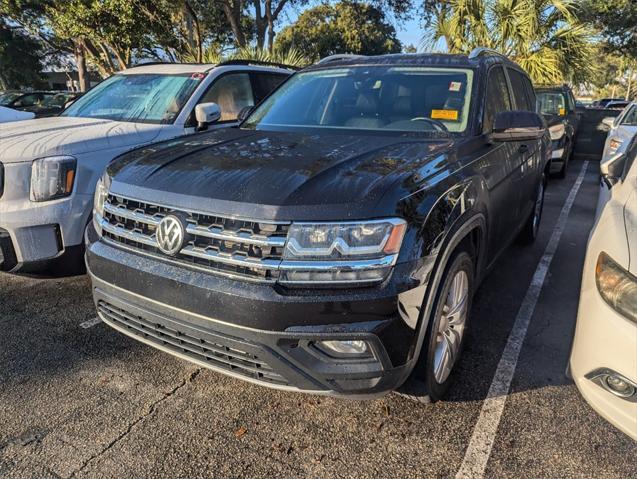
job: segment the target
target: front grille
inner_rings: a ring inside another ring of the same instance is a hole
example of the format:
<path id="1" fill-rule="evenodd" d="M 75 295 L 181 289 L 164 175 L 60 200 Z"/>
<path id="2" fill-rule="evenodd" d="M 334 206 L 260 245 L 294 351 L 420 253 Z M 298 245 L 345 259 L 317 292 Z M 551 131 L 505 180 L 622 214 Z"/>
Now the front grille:
<path id="1" fill-rule="evenodd" d="M 278 276 L 278 269 L 282 259 L 289 223 L 277 223 L 243 220 L 214 215 L 178 210 L 109 194 L 105 203 L 102 227 L 104 238 L 150 253 L 167 257 L 158 248 L 155 236 L 157 226 L 163 217 L 169 214 L 179 213 L 186 216 L 188 238 L 183 248 L 173 259 L 185 264 L 228 275 L 263 281 L 275 281 Z"/>
<path id="2" fill-rule="evenodd" d="M 104 320 L 126 330 L 134 335 L 145 339 L 177 353 L 187 356 L 201 363 L 216 367 L 252 379 L 278 385 L 288 385 L 288 381 L 276 372 L 264 361 L 254 354 L 241 350 L 237 346 L 246 341 L 210 333 L 198 335 L 194 329 L 181 327 L 178 322 L 166 320 L 166 324 L 156 323 L 130 313 L 100 299 L 97 309 Z"/>

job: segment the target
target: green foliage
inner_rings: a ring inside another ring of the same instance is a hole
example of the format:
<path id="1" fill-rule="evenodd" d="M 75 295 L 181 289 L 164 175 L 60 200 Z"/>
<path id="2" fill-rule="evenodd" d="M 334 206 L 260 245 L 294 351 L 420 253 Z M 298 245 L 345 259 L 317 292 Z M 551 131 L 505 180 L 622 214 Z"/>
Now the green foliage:
<path id="1" fill-rule="evenodd" d="M 26 86 L 37 86 L 42 80 L 40 75 L 42 68 L 41 60 L 43 56 L 43 52 L 42 47 L 39 42 L 17 29 L 9 27 L 6 23 L 0 20 L 0 89 L 9 89 L 18 88 Z"/>
<path id="2" fill-rule="evenodd" d="M 583 0 L 580 12 L 581 19 L 592 24 L 599 30 L 606 41 L 606 50 L 615 53 L 637 58 L 637 1 L 633 0 Z"/>
<path id="3" fill-rule="evenodd" d="M 429 7 L 433 25 L 424 38 L 424 43 L 431 48 L 442 38 L 451 53 L 466 53 L 479 46 L 492 48 L 510 57 L 529 73 L 534 82 L 541 84 L 570 81 L 580 83 L 588 80 L 594 73 L 593 58 L 596 50 L 592 42 L 593 32 L 589 26 L 580 22 L 577 16 L 577 4 L 575 0 L 447 0 Z"/>
<path id="4" fill-rule="evenodd" d="M 315 60 L 329 55 L 341 53 L 366 54 L 371 55 L 389 53 L 396 53 L 401 51 L 401 42 L 397 39 L 395 29 L 386 19 L 382 11 L 368 4 L 349 1 L 343 1 L 334 5 L 324 4 L 307 10 L 300 15 L 296 23 L 283 29 L 278 35 L 276 42 L 277 47 L 284 49 L 296 48 Z"/>
<path id="5" fill-rule="evenodd" d="M 261 49 L 257 47 L 245 47 L 229 52 L 222 52 L 220 48 L 216 46 L 212 46 L 204 51 L 203 62 L 215 64 L 230 60 L 253 60 L 284 64 L 296 67 L 303 67 L 312 63 L 312 59 L 306 56 L 298 50 L 294 49 L 287 49 L 275 48 L 271 52 L 266 49 Z M 185 56 L 182 61 L 189 62 L 193 62 L 194 58 L 190 56 Z"/>

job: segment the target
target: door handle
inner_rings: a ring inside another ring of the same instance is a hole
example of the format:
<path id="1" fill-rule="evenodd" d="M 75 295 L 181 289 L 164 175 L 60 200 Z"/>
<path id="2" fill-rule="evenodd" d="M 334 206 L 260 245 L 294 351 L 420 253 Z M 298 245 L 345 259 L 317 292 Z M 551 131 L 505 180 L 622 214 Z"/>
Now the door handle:
<path id="1" fill-rule="evenodd" d="M 523 144 L 519 146 L 518 152 L 520 153 L 524 153 L 528 152 L 529 148 L 528 145 L 524 144 Z"/>

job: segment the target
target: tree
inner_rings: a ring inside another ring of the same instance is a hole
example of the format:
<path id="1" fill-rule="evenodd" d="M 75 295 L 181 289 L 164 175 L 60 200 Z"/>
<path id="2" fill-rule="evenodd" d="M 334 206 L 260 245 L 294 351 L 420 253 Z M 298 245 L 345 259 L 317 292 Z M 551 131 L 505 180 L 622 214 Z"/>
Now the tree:
<path id="1" fill-rule="evenodd" d="M 637 58 L 637 2 L 633 0 L 584 0 L 579 12 L 582 20 L 592 23 L 601 33 L 606 41 L 606 50 L 615 53 Z"/>
<path id="2" fill-rule="evenodd" d="M 577 16 L 577 3 L 573 0 L 445 0 L 441 2 L 428 4 L 428 14 L 432 20 L 432 26 L 425 35 L 424 43 L 431 48 L 442 39 L 451 53 L 467 53 L 476 47 L 481 46 L 494 49 L 513 59 L 525 69 L 536 83 L 557 83 L 567 81 L 579 83 L 589 80 L 595 69 L 593 60 L 595 49 L 592 40 L 593 33 L 590 27 L 580 22 Z"/>
<path id="3" fill-rule="evenodd" d="M 386 19 L 382 11 L 368 4 L 347 1 L 343 1 L 334 5 L 324 4 L 307 10 L 299 16 L 297 22 L 283 29 L 278 36 L 277 43 L 278 48 L 286 49 L 295 48 L 316 59 L 338 53 L 369 54 L 369 55 L 401 52 L 401 42 L 397 39 L 395 29 Z"/>
<path id="4" fill-rule="evenodd" d="M 0 89 L 10 89 L 36 85 L 42 82 L 42 78 L 40 74 L 42 70 L 42 60 L 44 52 L 41 44 L 18 28 L 12 28 L 0 19 Z"/>

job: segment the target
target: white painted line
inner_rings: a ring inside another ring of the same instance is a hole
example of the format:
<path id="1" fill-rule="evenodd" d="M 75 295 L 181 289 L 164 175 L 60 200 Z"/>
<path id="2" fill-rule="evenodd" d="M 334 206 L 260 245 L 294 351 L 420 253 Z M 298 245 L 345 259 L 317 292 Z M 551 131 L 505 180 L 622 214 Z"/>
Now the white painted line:
<path id="1" fill-rule="evenodd" d="M 456 479 L 483 478 L 504 408 L 524 340 L 549 268 L 557 248 L 571 209 L 579 189 L 584 179 L 589 161 L 585 161 L 579 174 L 564 204 L 552 234 L 541 259 L 538 264 L 531 282 L 519 310 L 486 398 L 484 402 L 461 466 L 456 475 Z"/>
<path id="2" fill-rule="evenodd" d="M 96 317 L 89 320 L 80 323 L 80 327 L 87 329 L 96 325 L 102 322 L 100 318 Z"/>

